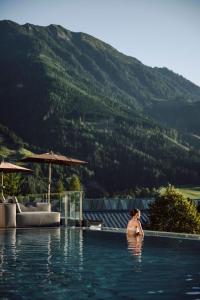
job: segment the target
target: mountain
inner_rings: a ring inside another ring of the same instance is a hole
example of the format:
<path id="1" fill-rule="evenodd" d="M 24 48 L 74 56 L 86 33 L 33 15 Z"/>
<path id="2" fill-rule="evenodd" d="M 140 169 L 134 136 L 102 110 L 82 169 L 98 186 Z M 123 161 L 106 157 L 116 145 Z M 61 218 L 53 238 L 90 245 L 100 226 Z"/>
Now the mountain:
<path id="1" fill-rule="evenodd" d="M 18 135 L 27 143 L 46 149 L 50 149 L 89 161 L 88 166 L 82 174 L 84 182 L 106 190 L 110 192 L 128 189 L 136 185 L 159 185 L 167 182 L 178 183 L 196 183 L 200 181 L 198 150 L 198 137 L 200 133 L 200 122 L 197 116 L 200 99 L 200 88 L 184 78 L 165 68 L 153 68 L 146 66 L 136 59 L 122 54 L 109 45 L 87 34 L 71 32 L 58 25 L 52 25 L 45 27 L 28 24 L 22 25 L 9 21 L 0 21 L 0 28 L 1 45 L 0 50 L 0 122 Z"/>

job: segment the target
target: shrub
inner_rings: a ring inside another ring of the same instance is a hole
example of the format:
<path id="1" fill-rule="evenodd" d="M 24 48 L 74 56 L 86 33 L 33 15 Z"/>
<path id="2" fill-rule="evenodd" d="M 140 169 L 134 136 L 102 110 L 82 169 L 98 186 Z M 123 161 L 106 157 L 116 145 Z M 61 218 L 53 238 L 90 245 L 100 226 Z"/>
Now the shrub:
<path id="1" fill-rule="evenodd" d="M 56 187 L 56 192 L 58 193 L 62 193 L 64 191 L 64 187 L 63 183 L 61 179 L 60 178 L 57 182 Z"/>
<path id="2" fill-rule="evenodd" d="M 150 228 L 154 230 L 174 232 L 195 233 L 200 235 L 200 215 L 197 210 L 195 205 L 191 200 L 186 198 L 173 187 L 169 185 L 164 192 L 157 195 L 154 202 L 150 206 L 149 212 L 150 222 Z"/>
<path id="3" fill-rule="evenodd" d="M 71 176 L 69 183 L 69 188 L 68 186 L 69 191 L 81 191 L 81 185 L 80 180 L 78 176 L 74 174 L 74 175 Z"/>
<path id="4" fill-rule="evenodd" d="M 17 174 L 13 173 L 11 174 L 4 174 L 4 183 L 5 189 L 4 191 L 5 195 L 18 195 L 20 193 L 21 181 L 21 174 Z"/>

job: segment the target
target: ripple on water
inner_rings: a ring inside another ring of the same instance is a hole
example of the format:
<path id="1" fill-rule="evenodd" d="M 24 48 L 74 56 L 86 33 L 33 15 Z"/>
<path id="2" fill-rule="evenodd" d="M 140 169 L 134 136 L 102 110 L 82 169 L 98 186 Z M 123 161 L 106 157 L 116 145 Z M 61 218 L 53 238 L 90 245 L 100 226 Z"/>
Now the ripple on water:
<path id="1" fill-rule="evenodd" d="M 200 295 L 200 292 L 196 291 L 191 291 L 193 292 L 186 292 L 187 295 Z"/>

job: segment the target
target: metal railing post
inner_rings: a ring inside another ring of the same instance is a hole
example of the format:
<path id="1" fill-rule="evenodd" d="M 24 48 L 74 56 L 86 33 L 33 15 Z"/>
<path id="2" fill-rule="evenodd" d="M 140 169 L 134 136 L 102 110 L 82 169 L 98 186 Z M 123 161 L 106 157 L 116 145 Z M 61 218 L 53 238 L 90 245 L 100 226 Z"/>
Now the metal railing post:
<path id="1" fill-rule="evenodd" d="M 64 221 L 66 227 L 68 224 L 68 195 L 66 194 L 64 198 L 64 211 L 65 223 Z"/>
<path id="2" fill-rule="evenodd" d="M 80 226 L 82 226 L 83 220 L 83 192 L 79 192 L 79 197 L 80 195 L 79 199 L 80 197 L 80 211 L 79 220 Z"/>

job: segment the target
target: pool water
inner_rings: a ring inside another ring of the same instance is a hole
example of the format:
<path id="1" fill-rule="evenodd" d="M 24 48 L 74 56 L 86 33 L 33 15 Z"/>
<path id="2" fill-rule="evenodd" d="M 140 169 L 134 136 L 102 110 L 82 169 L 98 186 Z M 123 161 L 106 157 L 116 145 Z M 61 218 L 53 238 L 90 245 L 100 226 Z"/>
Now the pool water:
<path id="1" fill-rule="evenodd" d="M 57 228 L 55 229 L 26 229 L 0 230 L 0 299 L 71 299 L 99 299 L 125 299 L 129 300 L 140 299 L 166 299 L 170 300 L 177 299 L 200 299 L 200 241 L 183 239 L 152 237 L 145 237 L 144 241 L 132 239 L 128 239 L 124 233 L 118 233 L 72 229 Z"/>

